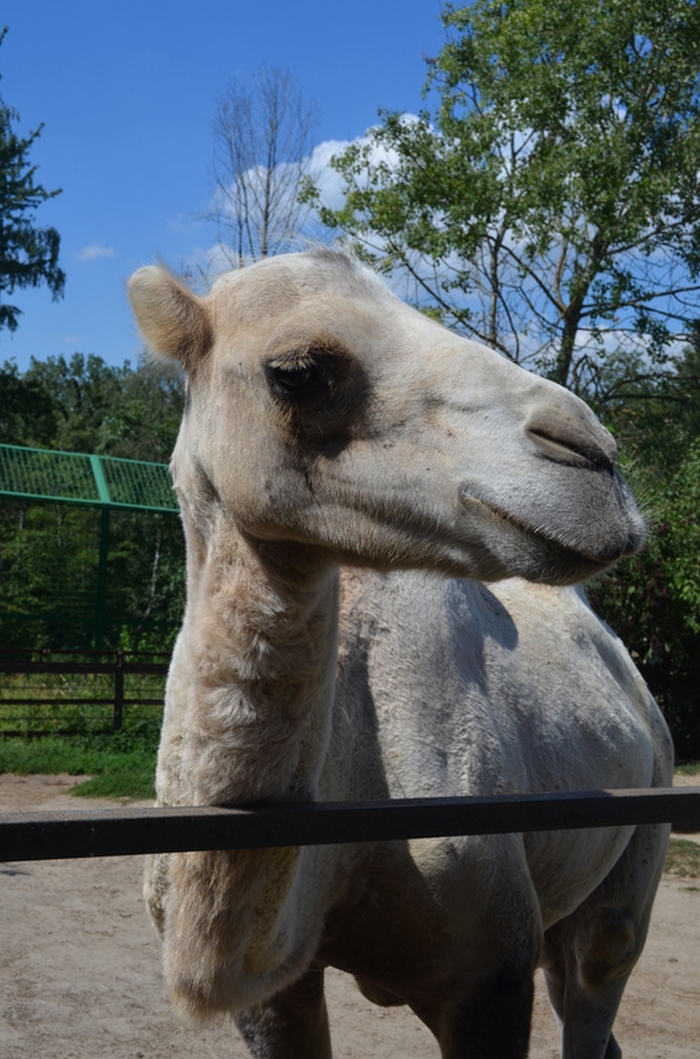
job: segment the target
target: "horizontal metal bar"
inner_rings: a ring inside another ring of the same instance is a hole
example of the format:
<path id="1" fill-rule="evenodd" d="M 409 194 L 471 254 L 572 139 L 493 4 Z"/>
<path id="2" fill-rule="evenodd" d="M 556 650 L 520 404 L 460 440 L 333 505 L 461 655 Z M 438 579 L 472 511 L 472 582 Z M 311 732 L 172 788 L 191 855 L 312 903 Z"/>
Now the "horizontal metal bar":
<path id="1" fill-rule="evenodd" d="M 67 696 L 60 698 L 0 698 L 0 707 L 9 706 L 36 706 L 40 705 L 51 706 L 91 706 L 114 705 L 114 695 L 110 698 L 100 698 L 90 697 L 80 698 L 73 696 Z M 150 698 L 139 697 L 135 698 L 125 698 L 121 700 L 124 706 L 138 705 L 147 706 L 163 706 L 163 697 L 157 698 Z"/>
<path id="2" fill-rule="evenodd" d="M 95 650 L 87 649 L 15 648 L 2 648 L 0 652 L 0 661 L 10 657 L 20 657 L 30 661 L 34 660 L 37 655 L 40 660 L 47 660 L 56 655 L 63 659 L 98 659 L 102 660 L 122 658 L 125 662 L 134 661 L 156 662 L 157 660 L 167 663 L 169 656 L 167 652 L 112 649 Z"/>
<path id="3" fill-rule="evenodd" d="M 110 705 L 114 704 L 114 695 L 110 698 L 100 698 L 90 697 L 82 699 L 72 696 L 63 696 L 65 697 L 42 698 L 0 698 L 0 707 L 9 706 L 38 706 L 36 705 L 56 706 L 95 705 L 93 706 Z"/>
<path id="4" fill-rule="evenodd" d="M 558 830 L 700 820 L 700 788 L 673 789 L 605 790 L 582 792 L 523 794 L 481 798 L 460 797 L 350 803 L 293 803 L 237 808 L 121 808 L 112 810 L 8 813 L 0 815 L 0 862 L 126 855 L 153 852 L 241 849 L 383 841 L 444 836 Z"/>
<path id="5" fill-rule="evenodd" d="M 163 664 L 153 663 L 116 663 L 40 662 L 35 663 L 25 662 L 10 663 L 6 662 L 0 662 L 0 673 L 15 674 L 53 674 L 92 675 L 113 674 L 120 672 L 126 675 L 154 675 L 163 676 L 167 674 L 168 666 Z"/>
<path id="6" fill-rule="evenodd" d="M 108 502 L 102 501 L 98 498 L 87 498 L 68 496 L 56 494 L 44 494 L 15 490 L 8 488 L 0 488 L 0 496 L 7 496 L 19 500 L 26 500 L 32 503 L 51 504 L 67 504 L 76 506 L 95 508 L 106 508 L 110 510 L 139 511 L 158 514 L 179 514 L 179 508 L 176 501 L 167 507 L 158 504 L 132 503 L 116 500 L 112 500 Z"/>

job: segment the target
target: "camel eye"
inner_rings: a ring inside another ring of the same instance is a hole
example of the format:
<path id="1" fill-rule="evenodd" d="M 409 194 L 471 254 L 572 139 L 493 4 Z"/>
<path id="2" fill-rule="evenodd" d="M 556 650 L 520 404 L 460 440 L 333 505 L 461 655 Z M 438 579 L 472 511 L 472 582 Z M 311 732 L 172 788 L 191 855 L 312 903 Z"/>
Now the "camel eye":
<path id="1" fill-rule="evenodd" d="M 327 382 L 321 369 L 315 362 L 297 363 L 275 363 L 268 365 L 268 376 L 277 395 L 288 400 L 304 400 L 319 396 L 327 389 Z"/>
<path id="2" fill-rule="evenodd" d="M 282 388 L 292 393 L 296 393 L 308 387 L 314 378 L 314 370 L 309 366 L 298 366 L 300 367 L 286 368 L 276 367 L 273 371 L 274 377 L 277 384 Z"/>

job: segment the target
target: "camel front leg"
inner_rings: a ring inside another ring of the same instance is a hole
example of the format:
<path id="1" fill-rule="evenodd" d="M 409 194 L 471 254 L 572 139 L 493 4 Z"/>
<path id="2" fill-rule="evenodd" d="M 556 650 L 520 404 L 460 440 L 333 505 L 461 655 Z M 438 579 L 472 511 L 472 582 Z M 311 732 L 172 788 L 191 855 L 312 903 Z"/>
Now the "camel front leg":
<path id="1" fill-rule="evenodd" d="M 434 1028 L 440 1046 L 442 1059 L 527 1059 L 528 1054 L 534 990 L 533 983 L 533 971 L 515 977 L 500 975 L 485 979 L 446 1019 L 443 1014 L 442 1024 Z"/>
<path id="2" fill-rule="evenodd" d="M 562 1034 L 563 1058 L 580 1057 L 584 1059 L 621 1059 L 622 1052 L 611 1030 L 627 980 L 623 977 L 593 991 L 586 990 L 578 979 L 578 971 L 562 952 L 549 962 L 546 969 L 546 982 L 551 1005 Z M 567 989 L 567 980 L 576 982 L 574 986 Z"/>
<path id="3" fill-rule="evenodd" d="M 269 1000 L 235 1016 L 235 1022 L 254 1059 L 331 1059 L 332 1055 L 329 1027 L 324 992 L 324 972 L 322 967 L 313 967 L 297 981 Z"/>

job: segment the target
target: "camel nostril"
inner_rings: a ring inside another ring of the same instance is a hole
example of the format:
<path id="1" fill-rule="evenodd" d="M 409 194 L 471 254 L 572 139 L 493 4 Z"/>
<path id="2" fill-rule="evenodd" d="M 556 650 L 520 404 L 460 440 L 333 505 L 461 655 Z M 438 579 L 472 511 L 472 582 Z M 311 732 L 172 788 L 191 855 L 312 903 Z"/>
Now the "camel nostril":
<path id="1" fill-rule="evenodd" d="M 596 439 L 588 437 L 554 435 L 540 430 L 528 429 L 527 433 L 535 443 L 542 455 L 557 462 L 568 463 L 575 466 L 588 467 L 603 470 L 612 470 L 616 454 L 615 450 L 611 451 L 609 446 L 603 447 Z"/>
<path id="2" fill-rule="evenodd" d="M 551 460 L 576 466 L 609 471 L 613 469 L 617 453 L 615 441 L 610 434 L 600 423 L 588 407 L 572 395 L 566 395 L 569 399 L 557 405 L 542 407 L 530 416 L 525 426 L 526 433 L 542 456 Z"/>

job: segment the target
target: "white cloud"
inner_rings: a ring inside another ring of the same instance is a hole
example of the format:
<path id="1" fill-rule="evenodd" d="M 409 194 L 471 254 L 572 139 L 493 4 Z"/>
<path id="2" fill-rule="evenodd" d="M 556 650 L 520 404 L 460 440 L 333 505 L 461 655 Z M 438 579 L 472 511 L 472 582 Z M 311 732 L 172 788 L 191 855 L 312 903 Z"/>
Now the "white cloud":
<path id="1" fill-rule="evenodd" d="M 79 261 L 89 261 L 101 258 L 115 258 L 115 250 L 110 246 L 104 246 L 101 242 L 97 242 L 85 247 L 75 255 L 75 259 Z"/>
<path id="2" fill-rule="evenodd" d="M 344 140 L 327 140 L 315 146 L 311 154 L 311 169 L 315 182 L 321 193 L 321 199 L 324 205 L 333 209 L 340 209 L 344 200 L 342 177 L 331 166 L 331 158 L 339 155 L 353 144 L 360 148 L 371 146 L 369 165 L 373 168 L 383 162 L 390 170 L 398 164 L 398 156 L 396 152 L 374 142 L 372 138 L 372 128 L 364 135 L 352 141 Z M 407 124 L 412 124 L 420 120 L 414 115 L 407 113 L 402 116 L 402 121 Z"/>
<path id="3" fill-rule="evenodd" d="M 190 233 L 200 228 L 202 224 L 202 216 L 182 211 L 168 221 L 168 231 L 175 233 Z"/>

